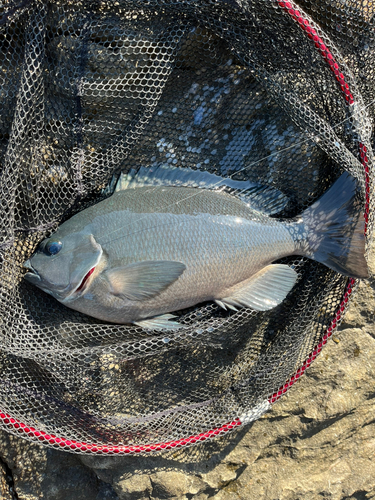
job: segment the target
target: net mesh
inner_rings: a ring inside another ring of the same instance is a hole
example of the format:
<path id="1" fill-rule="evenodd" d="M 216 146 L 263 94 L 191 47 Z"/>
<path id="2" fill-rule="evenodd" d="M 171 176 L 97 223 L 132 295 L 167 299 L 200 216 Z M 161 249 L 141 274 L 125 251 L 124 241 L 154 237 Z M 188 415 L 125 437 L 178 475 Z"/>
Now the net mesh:
<path id="1" fill-rule="evenodd" d="M 113 174 L 162 164 L 204 170 L 238 180 L 248 180 L 276 187 L 290 199 L 280 217 L 293 218 L 319 198 L 345 169 L 361 183 L 368 241 L 372 232 L 372 124 L 374 117 L 374 8 L 371 2 L 330 0 L 287 2 L 279 0 L 145 1 L 18 1 L 0 1 L 0 99 L 2 111 L 0 118 L 0 330 L 0 425 L 31 439 L 80 452 L 115 453 L 143 452 L 191 444 L 221 434 L 259 417 L 309 365 L 333 332 L 357 283 L 309 259 L 293 256 L 280 260 L 298 271 L 298 281 L 282 305 L 268 312 L 226 311 L 210 302 L 177 313 L 184 328 L 171 333 L 147 331 L 137 326 L 108 324 L 69 309 L 25 281 L 23 264 L 41 240 L 77 212 L 102 199 Z"/>

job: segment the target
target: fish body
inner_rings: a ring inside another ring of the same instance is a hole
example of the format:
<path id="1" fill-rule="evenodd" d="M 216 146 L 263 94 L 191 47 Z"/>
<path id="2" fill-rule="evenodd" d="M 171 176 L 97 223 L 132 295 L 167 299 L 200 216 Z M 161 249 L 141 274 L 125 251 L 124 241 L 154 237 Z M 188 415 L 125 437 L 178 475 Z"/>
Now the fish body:
<path id="1" fill-rule="evenodd" d="M 49 239 L 42 242 L 38 250 L 25 265 L 30 271 L 25 278 L 69 307 L 99 319 L 115 323 L 135 323 L 151 329 L 176 328 L 180 326 L 172 318 L 171 312 L 189 307 L 204 301 L 215 301 L 224 308 L 250 307 L 256 310 L 269 310 L 281 303 L 296 282 L 297 274 L 290 266 L 272 263 L 285 256 L 304 255 L 317 260 L 340 272 L 353 276 L 367 276 L 367 267 L 364 257 L 363 223 L 354 207 L 356 180 L 344 173 L 334 186 L 315 204 L 293 221 L 279 220 L 252 208 L 250 203 L 225 192 L 181 186 L 138 186 L 117 191 L 109 198 L 80 212 L 61 225 Z"/>

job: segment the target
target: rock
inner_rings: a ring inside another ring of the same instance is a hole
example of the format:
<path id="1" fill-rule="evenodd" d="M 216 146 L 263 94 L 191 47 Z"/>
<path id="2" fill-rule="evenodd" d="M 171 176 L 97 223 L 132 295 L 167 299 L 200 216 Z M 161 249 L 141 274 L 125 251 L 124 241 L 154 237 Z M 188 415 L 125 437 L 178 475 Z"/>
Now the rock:
<path id="1" fill-rule="evenodd" d="M 20 500 L 24 498 L 28 500 L 37 500 L 41 498 L 42 492 L 41 486 L 47 462 L 47 456 L 48 450 L 44 448 L 4 432 L 0 432 L 0 454 L 1 458 L 11 472 L 12 476 L 10 479 L 14 482 L 14 490 Z M 14 500 L 17 496 L 13 495 L 9 488 L 9 478 L 6 478 L 8 488 L 6 488 L 11 499 Z"/>
<path id="2" fill-rule="evenodd" d="M 0 464 L 1 465 L 0 472 L 0 497 L 4 500 L 13 500 L 14 494 L 14 483 L 12 473 L 9 468 L 5 461 L 1 461 Z"/>
<path id="3" fill-rule="evenodd" d="M 117 498 L 111 486 L 102 481 L 88 468 L 83 466 L 77 456 L 45 448 L 4 432 L 0 432 L 0 457 L 4 463 L 0 486 L 1 500 L 38 500 L 42 498 L 49 500 L 113 500 Z M 9 468 L 8 478 L 5 468 Z M 14 493 L 13 489 L 12 482 L 14 482 Z"/>
<path id="4" fill-rule="evenodd" d="M 127 498 L 130 500 L 140 500 L 144 498 L 150 498 L 152 487 L 151 482 L 149 477 L 145 475 L 135 474 L 131 477 L 131 481 L 124 479 L 118 481 L 118 489 L 120 490 L 122 498 Z"/>

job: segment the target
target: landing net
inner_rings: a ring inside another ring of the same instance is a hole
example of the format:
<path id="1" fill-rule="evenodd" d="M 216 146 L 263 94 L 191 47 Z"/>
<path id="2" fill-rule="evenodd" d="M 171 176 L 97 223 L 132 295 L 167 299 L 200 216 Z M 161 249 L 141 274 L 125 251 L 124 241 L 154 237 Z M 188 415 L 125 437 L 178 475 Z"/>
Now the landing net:
<path id="1" fill-rule="evenodd" d="M 288 196 L 289 203 L 279 217 L 291 218 L 301 213 L 324 193 L 345 169 L 360 181 L 368 242 L 373 228 L 372 151 L 375 89 L 374 8 L 371 2 L 327 0 L 292 2 L 279 0 L 157 1 L 64 1 L 2 0 L 0 4 L 0 204 L 0 422 L 4 429 L 48 445 L 82 453 L 130 454 L 187 446 L 221 435 L 260 417 L 310 365 L 334 331 L 358 283 L 304 257 L 289 257 L 281 260 L 298 271 L 298 282 L 282 305 L 268 312 L 226 311 L 211 302 L 178 313 L 183 328 L 171 333 L 148 331 L 136 326 L 108 324 L 69 309 L 25 281 L 23 264 L 40 242 L 72 215 L 100 200 L 113 174 L 162 164 L 207 171 L 221 176 L 273 186 Z"/>

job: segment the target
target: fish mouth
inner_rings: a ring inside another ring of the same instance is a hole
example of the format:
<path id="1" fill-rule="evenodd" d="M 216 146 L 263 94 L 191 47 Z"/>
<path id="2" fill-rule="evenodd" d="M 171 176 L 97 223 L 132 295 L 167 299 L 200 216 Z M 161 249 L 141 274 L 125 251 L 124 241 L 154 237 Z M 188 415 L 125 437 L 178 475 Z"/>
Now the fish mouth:
<path id="1" fill-rule="evenodd" d="M 33 267 L 31 264 L 30 259 L 23 264 L 24 265 L 22 266 L 29 270 L 28 271 L 25 275 L 25 279 L 34 284 L 41 281 L 41 278 L 39 274 Z"/>

